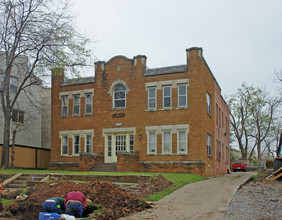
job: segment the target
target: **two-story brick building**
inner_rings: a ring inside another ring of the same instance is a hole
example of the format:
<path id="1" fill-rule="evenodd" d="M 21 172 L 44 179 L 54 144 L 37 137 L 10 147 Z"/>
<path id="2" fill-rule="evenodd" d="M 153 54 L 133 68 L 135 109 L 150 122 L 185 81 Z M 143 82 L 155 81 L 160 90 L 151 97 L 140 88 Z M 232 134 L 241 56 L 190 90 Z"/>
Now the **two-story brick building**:
<path id="1" fill-rule="evenodd" d="M 187 58 L 187 64 L 181 65 L 151 69 L 146 68 L 146 56 L 137 56 L 132 59 L 121 56 L 115 56 L 107 62 L 95 62 L 95 77 L 90 77 L 67 80 L 62 69 L 53 69 L 52 74 L 52 89 L 51 158 L 50 169 L 89 170 L 101 163 L 116 165 L 118 171 L 178 172 L 194 173 L 209 176 L 226 173 L 229 168 L 229 110 L 221 95 L 221 90 L 203 56 L 202 48 L 191 48 L 186 50 Z"/>

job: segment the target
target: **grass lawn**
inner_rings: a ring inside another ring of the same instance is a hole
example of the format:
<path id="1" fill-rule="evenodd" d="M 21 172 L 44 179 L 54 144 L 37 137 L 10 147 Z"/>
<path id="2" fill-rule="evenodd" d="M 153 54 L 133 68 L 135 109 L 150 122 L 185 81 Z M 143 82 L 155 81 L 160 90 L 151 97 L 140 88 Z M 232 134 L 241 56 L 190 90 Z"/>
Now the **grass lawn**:
<path id="1" fill-rule="evenodd" d="M 156 201 L 168 195 L 175 190 L 180 188 L 187 184 L 195 182 L 206 179 L 208 178 L 199 175 L 183 173 L 160 173 L 138 172 L 89 172 L 67 171 L 63 171 L 45 170 L 23 169 L 0 169 L 0 176 L 1 174 L 5 174 L 30 173 L 53 173 L 79 175 L 148 175 L 153 176 L 157 174 L 161 174 L 162 175 L 173 183 L 172 187 L 164 191 L 157 193 L 146 198 L 147 200 Z"/>

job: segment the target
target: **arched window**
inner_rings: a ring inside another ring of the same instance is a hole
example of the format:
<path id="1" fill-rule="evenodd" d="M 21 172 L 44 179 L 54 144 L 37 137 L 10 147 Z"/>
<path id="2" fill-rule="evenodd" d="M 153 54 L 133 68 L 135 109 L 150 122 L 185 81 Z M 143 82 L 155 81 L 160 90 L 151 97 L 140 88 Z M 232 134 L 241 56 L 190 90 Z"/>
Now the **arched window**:
<path id="1" fill-rule="evenodd" d="M 126 106 L 126 90 L 125 86 L 121 85 L 118 85 L 114 88 L 113 101 L 114 108 L 125 108 Z"/>

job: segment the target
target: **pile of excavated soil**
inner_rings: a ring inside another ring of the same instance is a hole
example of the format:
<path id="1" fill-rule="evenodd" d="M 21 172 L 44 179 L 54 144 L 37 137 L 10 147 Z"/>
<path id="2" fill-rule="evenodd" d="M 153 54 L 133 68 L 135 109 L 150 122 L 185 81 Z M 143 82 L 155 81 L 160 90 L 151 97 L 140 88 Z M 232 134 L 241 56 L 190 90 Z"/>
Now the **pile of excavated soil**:
<path id="1" fill-rule="evenodd" d="M 28 196 L 26 200 L 22 201 L 16 201 L 6 206 L 2 213 L 3 217 L 22 219 L 38 219 L 39 213 L 44 211 L 42 207 L 43 202 L 48 198 L 55 197 L 65 197 L 66 193 L 70 191 L 81 191 L 86 197 L 86 199 L 91 200 L 89 205 L 84 213 L 84 217 L 92 217 L 96 219 L 116 219 L 137 211 L 141 211 L 149 206 L 134 194 L 126 192 L 119 187 L 117 185 L 107 181 L 100 181 L 79 183 L 63 180 L 65 181 L 57 181 L 40 184 L 36 187 L 30 187 L 27 193 Z M 10 217 L 6 214 L 10 212 Z"/>

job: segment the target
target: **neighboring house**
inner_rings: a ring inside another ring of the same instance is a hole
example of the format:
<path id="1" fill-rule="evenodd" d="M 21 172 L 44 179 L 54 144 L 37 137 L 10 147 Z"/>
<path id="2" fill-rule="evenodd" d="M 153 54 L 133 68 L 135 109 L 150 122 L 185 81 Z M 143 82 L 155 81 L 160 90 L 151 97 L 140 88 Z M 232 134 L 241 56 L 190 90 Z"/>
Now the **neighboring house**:
<path id="1" fill-rule="evenodd" d="M 187 56 L 187 64 L 151 69 L 146 68 L 146 56 L 137 56 L 132 59 L 121 56 L 115 56 L 107 62 L 95 62 L 95 77 L 89 77 L 70 80 L 65 79 L 63 69 L 53 69 L 52 74 L 52 88 L 51 159 L 49 169 L 89 170 L 95 168 L 96 163 L 116 164 L 118 171 L 175 172 L 181 172 L 194 173 L 209 176 L 227 173 L 230 165 L 229 134 L 229 110 L 221 95 L 221 90 L 203 57 L 202 48 L 191 48 L 186 50 Z"/>
<path id="2" fill-rule="evenodd" d="M 32 168 L 46 168 L 49 161 L 50 147 L 50 134 L 49 137 L 49 146 L 43 146 L 49 149 L 46 150 L 42 150 L 41 128 L 42 126 L 41 116 L 42 108 L 41 103 L 42 101 L 41 96 L 42 90 L 41 86 L 36 85 L 28 87 L 23 91 L 20 94 L 15 104 L 12 112 L 11 127 L 11 131 L 10 140 L 12 137 L 12 132 L 16 129 L 15 147 L 15 167 Z M 12 67 L 12 76 L 10 82 L 10 93 L 11 97 L 15 95 L 19 88 L 20 83 L 23 81 L 28 70 L 28 58 L 25 56 L 19 56 Z M 0 146 L 3 146 L 3 133 L 4 125 L 3 121 L 4 119 L 1 101 L 0 98 Z M 0 52 L 0 66 L 1 88 L 4 78 L 5 58 L 4 53 Z M 26 82 L 28 83 L 32 80 L 36 80 L 40 83 L 42 82 L 37 77 L 33 77 Z"/>
<path id="3" fill-rule="evenodd" d="M 41 90 L 41 109 L 42 107 L 41 116 L 41 147 L 43 148 L 50 149 L 51 147 L 51 88 L 46 88 L 42 87 Z"/>

